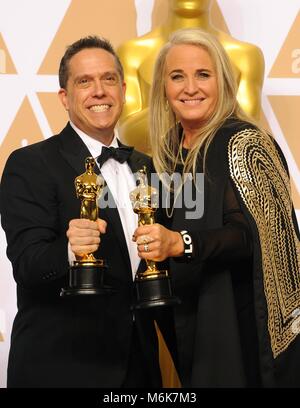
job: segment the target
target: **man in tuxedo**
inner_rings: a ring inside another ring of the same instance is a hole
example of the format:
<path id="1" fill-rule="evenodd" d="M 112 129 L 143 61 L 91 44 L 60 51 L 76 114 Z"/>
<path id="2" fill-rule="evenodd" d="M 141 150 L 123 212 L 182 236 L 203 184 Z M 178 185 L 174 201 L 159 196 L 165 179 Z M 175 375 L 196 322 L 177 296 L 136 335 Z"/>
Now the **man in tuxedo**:
<path id="1" fill-rule="evenodd" d="M 89 36 L 81 39 L 68 47 L 60 63 L 59 76 L 60 85 L 59 96 L 71 119 L 61 133 L 41 142 L 14 151 L 7 161 L 1 183 L 1 218 L 8 242 L 7 253 L 13 267 L 14 278 L 17 284 L 18 311 L 13 324 L 8 369 L 8 387 L 160 387 L 161 381 L 158 360 L 157 340 L 153 322 L 153 310 L 131 311 L 134 301 L 133 280 L 140 263 L 132 236 L 137 224 L 136 216 L 130 207 L 129 192 L 135 188 L 134 173 L 150 161 L 148 157 L 132 149 L 126 149 L 116 137 L 114 129 L 120 116 L 125 98 L 125 86 L 122 66 L 110 43 L 104 39 Z M 106 283 L 114 288 L 114 292 L 99 296 L 85 295 L 60 298 L 61 288 L 68 286 L 68 266 L 75 258 L 80 259 L 81 254 L 97 251 L 94 256 L 106 259 L 109 268 L 105 273 Z M 100 209 L 100 219 L 93 221 L 79 218 L 81 201 L 75 197 L 74 179 L 85 170 L 85 158 L 92 155 L 99 163 L 95 168 L 96 173 L 101 172 L 115 204 L 109 208 Z M 101 155 L 102 149 L 123 147 L 127 152 L 127 161 L 121 163 L 110 157 L 105 162 Z"/>

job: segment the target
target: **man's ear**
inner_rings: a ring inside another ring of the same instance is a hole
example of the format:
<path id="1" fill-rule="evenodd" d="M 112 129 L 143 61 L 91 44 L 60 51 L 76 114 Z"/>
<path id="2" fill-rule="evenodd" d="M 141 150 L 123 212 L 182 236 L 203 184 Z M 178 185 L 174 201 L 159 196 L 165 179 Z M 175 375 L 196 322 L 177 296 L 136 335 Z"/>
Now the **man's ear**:
<path id="1" fill-rule="evenodd" d="M 64 88 L 61 88 L 58 92 L 59 100 L 60 98 L 61 102 L 63 105 L 66 111 L 70 110 L 69 109 L 68 103 L 67 92 Z"/>

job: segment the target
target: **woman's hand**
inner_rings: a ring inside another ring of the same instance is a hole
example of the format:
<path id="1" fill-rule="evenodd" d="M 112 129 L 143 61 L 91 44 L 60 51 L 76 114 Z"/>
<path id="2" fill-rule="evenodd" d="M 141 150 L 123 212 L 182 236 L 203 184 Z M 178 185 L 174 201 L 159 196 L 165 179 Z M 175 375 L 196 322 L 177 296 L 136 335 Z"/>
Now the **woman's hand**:
<path id="1" fill-rule="evenodd" d="M 97 221 L 93 221 L 86 219 L 74 219 L 69 222 L 69 227 L 66 233 L 69 240 L 69 243 L 74 254 L 79 258 L 83 255 L 95 252 L 98 248 L 101 240 L 99 235 L 106 232 L 106 228 L 107 224 L 105 220 L 99 219 Z"/>
<path id="2" fill-rule="evenodd" d="M 172 257 L 178 257 L 183 255 L 184 251 L 184 244 L 180 233 L 166 228 L 159 224 L 152 224 L 150 225 L 141 226 L 136 229 L 133 236 L 133 241 L 138 244 L 138 253 L 141 258 L 156 261 L 163 261 L 167 258 Z"/>

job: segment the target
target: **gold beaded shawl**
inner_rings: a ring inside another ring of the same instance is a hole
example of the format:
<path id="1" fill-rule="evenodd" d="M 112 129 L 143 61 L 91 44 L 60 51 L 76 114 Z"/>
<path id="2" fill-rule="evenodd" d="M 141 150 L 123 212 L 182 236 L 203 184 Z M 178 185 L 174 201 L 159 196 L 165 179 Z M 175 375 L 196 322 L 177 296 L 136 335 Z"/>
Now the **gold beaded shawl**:
<path id="1" fill-rule="evenodd" d="M 300 246 L 293 222 L 292 215 L 293 207 L 291 199 L 289 177 L 282 160 L 271 137 L 264 136 L 257 129 L 249 128 L 236 133 L 229 141 L 228 150 L 230 173 L 236 187 L 240 193 L 242 200 L 255 222 L 257 228 L 261 251 L 261 258 L 263 274 L 263 285 L 267 308 L 267 319 L 272 351 L 274 358 L 287 349 L 300 332 Z"/>

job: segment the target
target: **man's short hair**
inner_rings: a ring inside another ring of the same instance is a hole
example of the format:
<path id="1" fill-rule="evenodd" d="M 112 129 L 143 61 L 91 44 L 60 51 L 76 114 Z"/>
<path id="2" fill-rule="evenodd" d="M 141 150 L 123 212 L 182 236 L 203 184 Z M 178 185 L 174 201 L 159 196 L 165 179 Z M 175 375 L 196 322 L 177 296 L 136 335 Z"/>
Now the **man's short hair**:
<path id="1" fill-rule="evenodd" d="M 79 52 L 84 49 L 93 48 L 97 48 L 102 49 L 108 52 L 114 56 L 116 64 L 116 67 L 121 77 L 122 81 L 124 80 L 124 73 L 122 65 L 118 56 L 109 40 L 98 36 L 88 36 L 83 38 L 82 38 L 67 47 L 64 55 L 61 60 L 59 68 L 59 84 L 61 88 L 66 88 L 69 75 L 69 62 L 72 57 Z"/>

